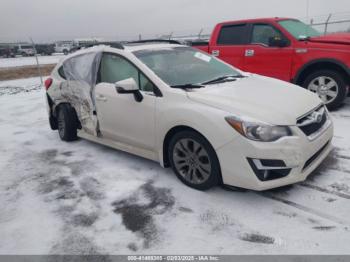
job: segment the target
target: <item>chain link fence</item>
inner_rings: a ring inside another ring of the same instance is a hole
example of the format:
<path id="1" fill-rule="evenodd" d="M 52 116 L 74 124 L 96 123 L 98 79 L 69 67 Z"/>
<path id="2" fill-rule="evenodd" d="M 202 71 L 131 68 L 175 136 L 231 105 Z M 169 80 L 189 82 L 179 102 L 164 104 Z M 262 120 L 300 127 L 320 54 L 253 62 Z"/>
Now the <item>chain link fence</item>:
<path id="1" fill-rule="evenodd" d="M 300 20 L 310 25 L 320 32 L 324 34 L 340 32 L 350 32 L 350 12 L 345 12 L 343 13 L 332 13 L 327 15 L 323 15 L 306 18 L 300 18 Z M 185 34 L 181 31 L 175 32 L 176 31 L 166 34 L 156 35 L 155 37 L 166 39 L 179 40 L 191 40 L 195 39 L 202 40 L 209 40 L 211 32 L 211 28 L 202 28 L 196 31 L 194 29 L 191 33 Z M 142 36 L 140 34 L 139 39 L 142 39 Z"/>
<path id="2" fill-rule="evenodd" d="M 153 33 L 143 34 L 132 34 L 128 35 L 108 36 L 107 37 L 99 36 L 106 41 L 129 41 L 151 39 L 161 39 L 180 40 L 184 41 L 189 40 L 209 40 L 213 27 L 202 27 L 204 28 L 171 31 L 158 34 Z M 310 25 L 320 32 L 325 34 L 329 33 L 342 32 L 350 32 L 350 12 L 345 12 L 341 13 L 334 13 L 310 17 L 298 18 L 302 21 Z M 55 42 L 58 40 L 68 40 L 63 37 L 56 38 L 51 38 L 50 40 L 42 41 L 43 42 Z M 4 39 L 0 36 L 0 42 L 13 42 L 9 39 Z"/>

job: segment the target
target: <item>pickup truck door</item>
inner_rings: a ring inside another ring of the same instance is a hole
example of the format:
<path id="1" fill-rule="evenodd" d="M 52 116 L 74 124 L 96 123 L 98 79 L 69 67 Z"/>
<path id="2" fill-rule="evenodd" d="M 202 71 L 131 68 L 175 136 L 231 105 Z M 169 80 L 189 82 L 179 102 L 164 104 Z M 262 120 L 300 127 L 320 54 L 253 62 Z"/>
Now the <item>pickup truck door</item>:
<path id="1" fill-rule="evenodd" d="M 213 55 L 230 64 L 240 69 L 243 69 L 245 60 L 244 53 L 247 42 L 248 44 L 248 39 L 249 33 L 247 24 L 231 24 L 227 25 L 223 25 L 220 29 L 216 31 L 215 35 L 213 35 L 213 39 L 216 39 L 216 41 L 211 42 L 209 46 L 210 48 L 209 52 Z"/>
<path id="2" fill-rule="evenodd" d="M 250 26 L 250 39 L 249 44 L 245 46 L 244 55 L 244 65 L 243 70 L 262 75 L 276 78 L 287 81 L 291 81 L 291 73 L 293 49 L 290 44 L 290 41 L 276 28 L 270 24 L 255 23 Z M 282 39 L 285 43 L 284 47 L 273 46 L 271 41 L 274 39 Z"/>
<path id="3" fill-rule="evenodd" d="M 95 86 L 95 96 L 97 115 L 99 123 L 99 127 L 102 137 L 142 150 L 150 152 L 154 152 L 155 148 L 155 123 L 156 97 L 153 91 L 155 87 L 141 71 L 124 57 L 114 54 L 107 53 L 103 55 L 99 72 L 99 84 Z M 136 101 L 133 94 L 124 94 L 118 93 L 114 83 L 129 78 L 134 78 L 135 82 L 139 84 L 140 91 L 143 97 L 143 101 Z"/>

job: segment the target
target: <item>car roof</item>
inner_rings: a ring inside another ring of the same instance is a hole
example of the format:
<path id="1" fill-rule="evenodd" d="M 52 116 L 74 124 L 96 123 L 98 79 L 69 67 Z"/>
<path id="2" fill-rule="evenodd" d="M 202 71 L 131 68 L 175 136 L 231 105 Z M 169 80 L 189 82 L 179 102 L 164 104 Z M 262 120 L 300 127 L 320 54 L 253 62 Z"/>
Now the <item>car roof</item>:
<path id="1" fill-rule="evenodd" d="M 133 44 L 128 44 L 124 46 L 126 51 L 132 52 L 142 50 L 147 50 L 162 49 L 174 47 L 179 47 L 184 45 L 176 44 L 162 43 L 158 43 L 154 42 L 156 43 L 149 43 L 137 44 L 139 43 Z"/>
<path id="2" fill-rule="evenodd" d="M 107 45 L 98 45 L 91 47 L 79 50 L 69 55 L 62 60 L 61 63 L 73 57 L 93 52 L 113 52 L 118 51 L 118 53 L 122 52 L 126 52 L 131 53 L 135 51 L 146 50 L 164 49 L 168 48 L 185 46 L 183 45 L 177 44 L 159 43 L 153 42 L 155 43 L 143 43 L 129 44 L 123 45 L 124 49 L 114 47 Z"/>

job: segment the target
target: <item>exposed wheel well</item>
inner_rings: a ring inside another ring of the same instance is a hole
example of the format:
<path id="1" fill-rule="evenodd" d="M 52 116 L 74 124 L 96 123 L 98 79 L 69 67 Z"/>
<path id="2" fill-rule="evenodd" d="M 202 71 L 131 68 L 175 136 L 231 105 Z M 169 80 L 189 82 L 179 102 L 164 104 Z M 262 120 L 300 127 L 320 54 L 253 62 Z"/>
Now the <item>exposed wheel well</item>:
<path id="1" fill-rule="evenodd" d="M 302 86 L 307 76 L 316 71 L 323 70 L 333 70 L 342 74 L 347 83 L 350 85 L 350 79 L 349 74 L 342 66 L 330 61 L 321 61 L 312 64 L 303 69 L 302 70 L 294 81 L 295 84 Z"/>

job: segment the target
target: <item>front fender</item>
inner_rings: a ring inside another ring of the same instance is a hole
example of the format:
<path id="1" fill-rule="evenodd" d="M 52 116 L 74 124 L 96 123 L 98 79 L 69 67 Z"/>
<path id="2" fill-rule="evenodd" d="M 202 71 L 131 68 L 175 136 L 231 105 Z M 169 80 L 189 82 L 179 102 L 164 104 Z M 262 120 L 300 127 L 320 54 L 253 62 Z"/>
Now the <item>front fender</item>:
<path id="1" fill-rule="evenodd" d="M 169 131 L 176 127 L 183 126 L 188 127 L 195 130 L 204 136 L 210 143 L 215 150 L 216 150 L 230 142 L 240 135 L 223 119 L 230 114 L 218 109 L 192 101 L 187 99 L 185 103 L 175 105 L 171 105 L 168 100 L 166 105 L 159 105 L 159 107 L 163 109 L 157 112 L 157 125 L 158 123 L 156 138 L 157 147 L 159 150 L 159 155 L 160 163 L 163 164 L 163 146 L 165 138 Z"/>

